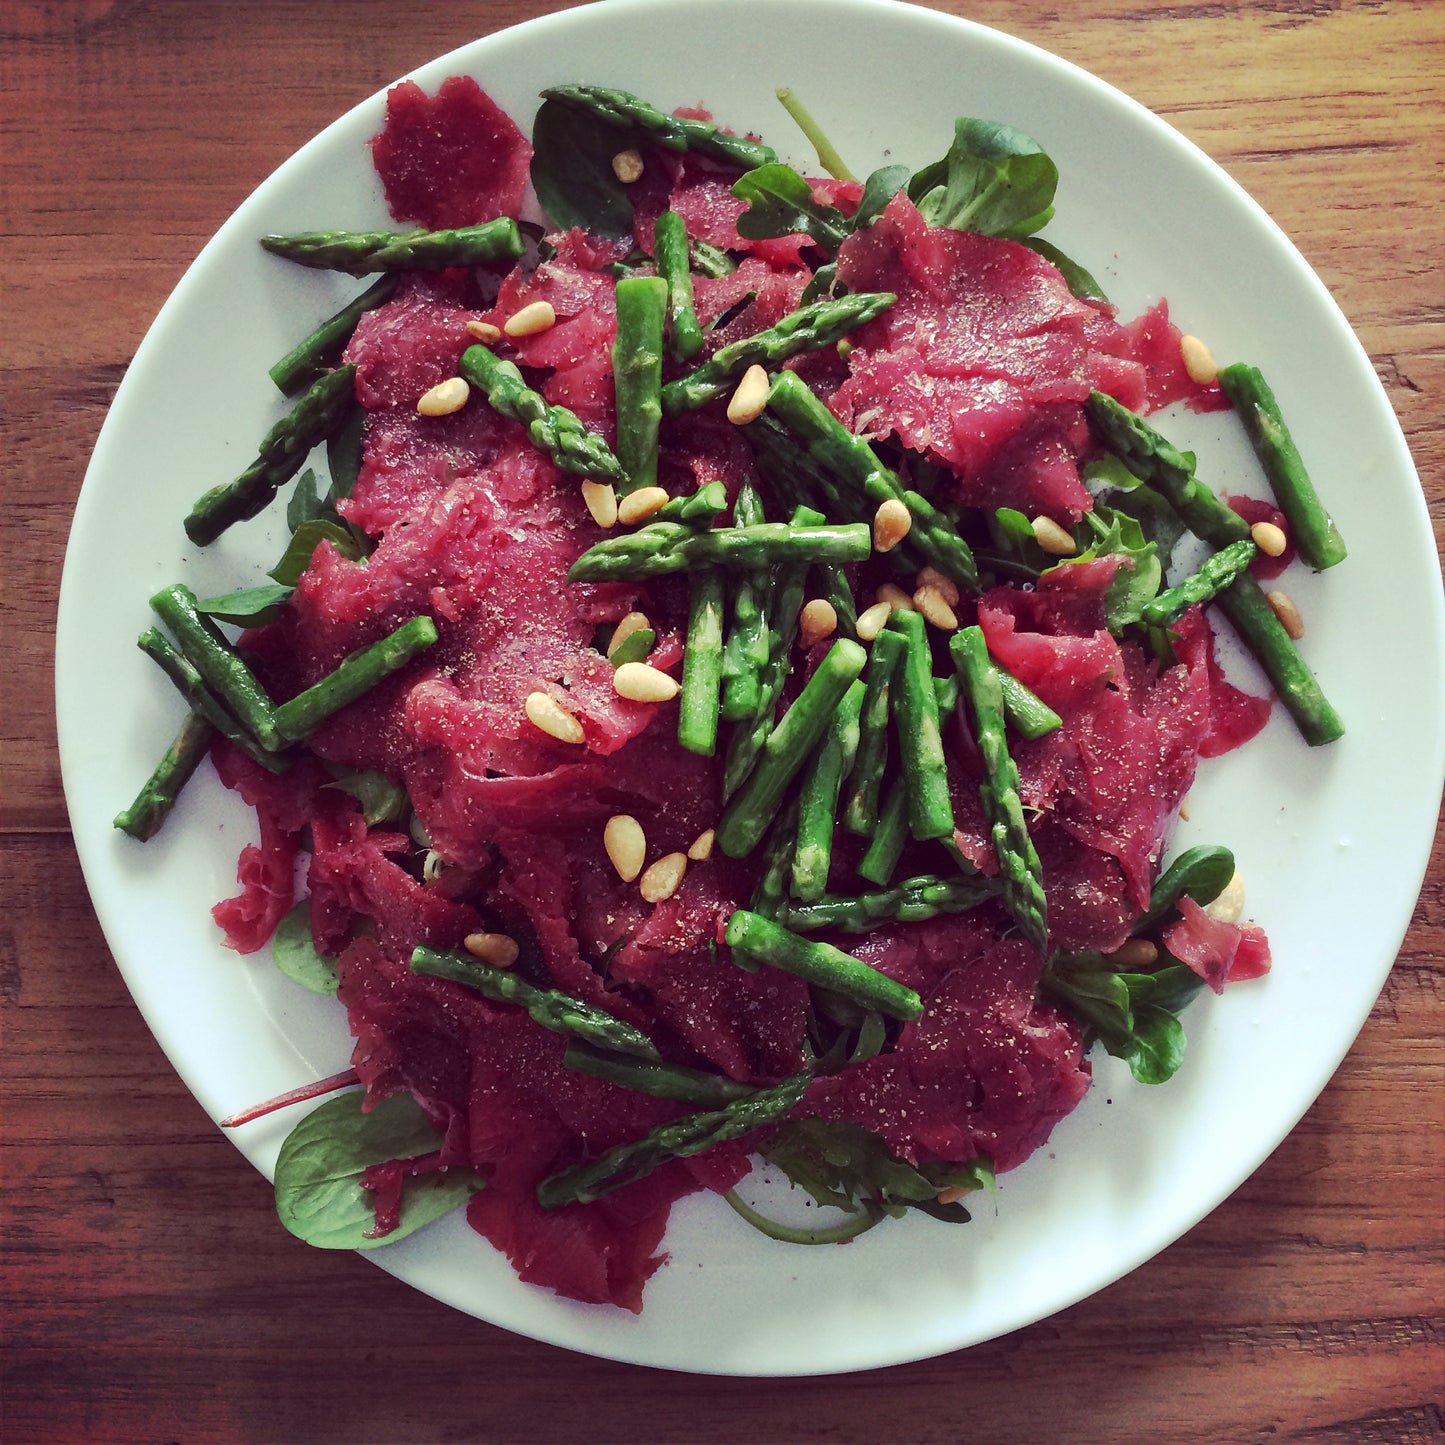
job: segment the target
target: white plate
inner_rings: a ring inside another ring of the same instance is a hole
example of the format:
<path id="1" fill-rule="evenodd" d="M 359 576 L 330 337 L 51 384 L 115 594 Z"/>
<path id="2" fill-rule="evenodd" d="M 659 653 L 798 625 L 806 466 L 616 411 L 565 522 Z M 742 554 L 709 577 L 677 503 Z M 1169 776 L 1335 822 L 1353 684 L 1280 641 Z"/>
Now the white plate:
<path id="1" fill-rule="evenodd" d="M 1101 1288 L 1172 1242 L 1255 1170 L 1318 1095 L 1359 1030 L 1396 954 L 1424 873 L 1442 779 L 1442 605 L 1427 513 L 1403 438 L 1365 355 L 1323 287 L 1281 233 L 1215 165 L 1139 105 L 1070 65 L 1006 36 L 920 8 L 863 0 L 731 0 L 725 5 L 615 0 L 532 22 L 460 49 L 415 73 L 429 91 L 451 72 L 470 72 L 526 128 L 542 86 L 574 80 L 620 84 L 667 106 L 704 102 L 735 129 L 758 128 L 802 166 L 813 159 L 772 93 L 793 85 L 859 172 L 889 159 L 920 165 L 946 150 L 956 111 L 1002 119 L 1031 133 L 1056 160 L 1063 178 L 1049 237 L 1090 267 L 1129 316 L 1166 294 L 1181 326 L 1206 338 L 1221 359 L 1251 359 L 1269 376 L 1352 552 L 1343 567 L 1288 582 L 1311 627 L 1303 649 L 1350 728 L 1340 744 L 1311 752 L 1280 713 L 1253 746 L 1205 769 L 1182 841 L 1232 845 L 1249 884 L 1249 910 L 1272 936 L 1275 972 L 1190 1008 L 1185 1068 L 1164 1088 L 1135 1086 L 1112 1060 L 1098 1058 L 1093 1093 L 1032 1162 L 1002 1180 L 997 1204 L 960 1229 L 921 1218 L 880 1228 L 848 1246 L 807 1250 L 758 1237 L 716 1198 L 691 1199 L 677 1210 L 641 1316 L 569 1303 L 517 1282 L 506 1262 L 455 1218 L 373 1257 L 409 1284 L 510 1330 L 593 1354 L 687 1371 L 767 1375 L 853 1370 L 934 1355 L 1027 1325 Z M 254 825 L 204 769 L 160 837 L 142 847 L 110 828 L 178 724 L 178 700 L 134 645 L 153 590 L 180 578 L 204 595 L 254 583 L 278 553 L 279 530 L 266 518 L 235 529 L 203 553 L 187 545 L 180 523 L 199 491 L 236 473 L 281 408 L 265 368 L 356 288 L 264 257 L 254 238 L 265 232 L 387 223 L 365 144 L 383 116 L 378 94 L 335 123 L 265 181 L 205 249 L 164 307 L 119 389 L 80 496 L 66 563 L 58 624 L 57 673 L 61 760 L 77 846 L 102 926 L 139 1007 L 176 1068 L 213 1118 L 347 1065 L 350 1043 L 338 1008 L 283 981 L 264 956 L 244 960 L 220 947 L 208 908 L 234 891 L 234 862 Z M 1208 481 L 1258 493 L 1262 487 L 1230 417 L 1171 420 L 1166 429 L 1199 451 Z M 268 1176 L 295 1110 L 232 1137 Z"/>

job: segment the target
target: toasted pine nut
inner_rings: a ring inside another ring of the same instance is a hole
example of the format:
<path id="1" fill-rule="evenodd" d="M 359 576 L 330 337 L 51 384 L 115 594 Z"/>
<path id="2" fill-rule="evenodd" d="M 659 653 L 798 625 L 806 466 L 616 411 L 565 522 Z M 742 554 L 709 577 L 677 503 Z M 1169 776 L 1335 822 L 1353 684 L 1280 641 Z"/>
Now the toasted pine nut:
<path id="1" fill-rule="evenodd" d="M 686 853 L 674 852 L 663 856 L 649 866 L 640 879 L 639 888 L 643 899 L 649 903 L 661 902 L 673 895 L 681 883 L 687 867 L 688 859 Z"/>
<path id="2" fill-rule="evenodd" d="M 604 529 L 611 528 L 618 520 L 619 506 L 614 487 L 609 483 L 601 483 L 585 479 L 580 486 L 581 495 L 589 513 L 597 525 Z"/>
<path id="3" fill-rule="evenodd" d="M 1178 810 L 1178 815 L 1181 821 L 1188 822 L 1190 818 L 1190 796 L 1187 794 L 1181 799 Z"/>
<path id="4" fill-rule="evenodd" d="M 1219 895 L 1204 908 L 1204 912 L 1212 919 L 1219 922 L 1232 923 L 1237 922 L 1243 913 L 1245 898 L 1244 882 L 1241 873 L 1236 869 L 1229 882 Z"/>
<path id="5" fill-rule="evenodd" d="M 465 328 L 469 336 L 475 340 L 484 343 L 493 343 L 501 339 L 502 331 L 494 324 L 478 320 L 467 321 Z"/>
<path id="6" fill-rule="evenodd" d="M 548 692 L 537 690 L 530 693 L 525 700 L 524 710 L 529 720 L 543 732 L 560 741 L 579 744 L 584 738 L 583 730 L 577 718 L 565 709 Z"/>
<path id="7" fill-rule="evenodd" d="M 1108 956 L 1109 961 L 1117 967 L 1131 969 L 1147 967 L 1155 963 L 1158 958 L 1158 948 L 1152 941 L 1144 938 L 1130 938 Z"/>
<path id="8" fill-rule="evenodd" d="M 838 622 L 836 608 L 825 598 L 814 598 L 804 605 L 799 615 L 798 628 L 798 642 L 805 650 L 830 635 L 836 630 Z"/>
<path id="9" fill-rule="evenodd" d="M 463 408 L 469 399 L 470 388 L 465 379 L 459 376 L 452 376 L 432 387 L 419 398 L 416 408 L 419 414 L 430 417 L 438 417 L 452 414 Z"/>
<path id="10" fill-rule="evenodd" d="M 646 663 L 638 662 L 626 662 L 616 669 L 613 678 L 615 690 L 619 696 L 638 702 L 660 703 L 672 699 L 679 690 L 679 683 L 668 674 Z"/>
<path id="11" fill-rule="evenodd" d="M 870 642 L 876 638 L 886 625 L 893 609 L 888 601 L 880 601 L 875 603 L 858 616 L 855 629 L 858 637 L 865 642 Z"/>
<path id="12" fill-rule="evenodd" d="M 701 833 L 687 850 L 687 857 L 694 861 L 704 861 L 712 855 L 715 837 L 715 830 L 710 828 Z"/>
<path id="13" fill-rule="evenodd" d="M 883 583 L 877 590 L 875 594 L 876 602 L 886 602 L 895 610 L 911 611 L 916 610 L 911 596 L 900 587 L 892 583 Z"/>
<path id="14" fill-rule="evenodd" d="M 611 164 L 615 177 L 625 185 L 629 185 L 641 178 L 644 170 L 643 160 L 638 150 L 631 148 L 616 153 L 612 158 Z"/>
<path id="15" fill-rule="evenodd" d="M 913 599 L 916 608 L 929 623 L 943 631 L 955 631 L 959 625 L 959 618 L 940 590 L 931 585 L 919 588 L 915 593 Z"/>
<path id="16" fill-rule="evenodd" d="M 608 644 L 608 658 L 630 634 L 642 628 L 650 628 L 651 624 L 646 615 L 639 611 L 632 611 L 625 615 L 617 624 Z"/>
<path id="17" fill-rule="evenodd" d="M 954 581 L 931 566 L 924 566 L 917 574 L 914 581 L 915 592 L 923 587 L 931 586 L 937 589 L 951 607 L 956 607 L 960 600 L 960 590 Z"/>
<path id="18" fill-rule="evenodd" d="M 466 951 L 483 962 L 499 968 L 510 968 L 516 961 L 519 954 L 519 946 L 513 938 L 503 933 L 477 932 L 466 936 L 463 941 Z"/>
<path id="19" fill-rule="evenodd" d="M 508 318 L 502 329 L 508 337 L 515 338 L 533 335 L 548 330 L 555 324 L 556 318 L 554 309 L 550 303 L 544 300 L 536 300 L 522 307 Z"/>
<path id="20" fill-rule="evenodd" d="M 873 518 L 872 533 L 874 549 L 880 552 L 889 552 L 907 536 L 912 524 L 912 515 L 905 503 L 896 498 L 889 498 L 880 504 Z"/>
<path id="21" fill-rule="evenodd" d="M 1276 524 L 1265 520 L 1252 525 L 1250 529 L 1251 538 L 1259 550 L 1266 555 L 1273 558 L 1281 556 L 1289 543 L 1285 532 Z"/>
<path id="22" fill-rule="evenodd" d="M 619 814 L 610 817 L 604 827 L 603 844 L 608 857 L 621 879 L 628 884 L 638 877 L 645 861 L 646 843 L 644 831 L 638 820 L 629 815 Z"/>
<path id="23" fill-rule="evenodd" d="M 1300 640 L 1305 634 L 1305 627 L 1299 610 L 1288 594 L 1281 590 L 1272 590 L 1266 594 L 1266 599 L 1291 640 Z"/>
<path id="24" fill-rule="evenodd" d="M 1046 516 L 1040 515 L 1032 520 L 1032 528 L 1037 541 L 1042 550 L 1049 555 L 1064 557 L 1075 555 L 1077 546 L 1071 534 L 1053 519 Z"/>
<path id="25" fill-rule="evenodd" d="M 1217 380 L 1218 368 L 1208 347 L 1199 339 L 1191 335 L 1181 336 L 1180 353 L 1185 369 L 1191 380 L 1198 384 L 1207 384 Z"/>
<path id="26" fill-rule="evenodd" d="M 735 425 L 743 425 L 757 419 L 765 409 L 771 385 L 766 370 L 758 363 L 747 368 L 730 398 L 726 413 L 728 420 Z"/>
<path id="27" fill-rule="evenodd" d="M 646 486 L 631 492 L 618 501 L 618 520 L 625 525 L 634 525 L 644 520 L 665 506 L 670 499 L 666 490 L 659 486 Z"/>
<path id="28" fill-rule="evenodd" d="M 961 1186 L 950 1186 L 938 1191 L 935 1197 L 936 1203 L 943 1205 L 953 1204 L 964 1198 L 969 1191 Z"/>

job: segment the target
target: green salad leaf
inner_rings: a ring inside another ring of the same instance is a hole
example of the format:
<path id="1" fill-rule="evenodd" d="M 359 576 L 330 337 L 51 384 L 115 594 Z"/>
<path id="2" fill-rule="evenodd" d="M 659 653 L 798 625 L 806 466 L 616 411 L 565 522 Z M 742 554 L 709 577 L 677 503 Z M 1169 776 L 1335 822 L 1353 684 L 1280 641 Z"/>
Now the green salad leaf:
<path id="1" fill-rule="evenodd" d="M 1019 241 L 1043 228 L 1052 216 L 1058 174 L 1055 164 L 1031 137 L 1013 127 L 994 121 L 960 116 L 955 124 L 955 138 L 944 158 L 914 173 L 907 190 L 928 224 Z"/>
<path id="2" fill-rule="evenodd" d="M 339 988 L 336 960 L 317 951 L 314 946 L 311 927 L 311 905 L 309 897 L 295 904 L 279 921 L 271 939 L 273 959 L 281 973 L 310 992 L 334 996 Z"/>
<path id="3" fill-rule="evenodd" d="M 616 129 L 599 124 L 585 112 L 550 99 L 542 101 L 533 124 L 531 178 L 538 202 L 555 229 L 564 230 L 574 227 L 627 240 L 633 235 L 634 208 L 626 186 L 617 179 L 612 167 L 612 157 L 628 143 Z"/>
<path id="4" fill-rule="evenodd" d="M 439 1149 L 442 1137 L 410 1094 L 395 1094 L 379 1102 L 370 1112 L 362 1113 L 363 1092 L 351 1091 L 328 1101 L 302 1119 L 283 1143 L 276 1165 L 275 1194 L 279 1218 L 293 1235 L 319 1248 L 370 1249 L 399 1241 L 461 1205 L 484 1184 L 471 1169 L 454 1168 L 409 1179 L 403 1185 L 399 1226 L 384 1237 L 369 1237 L 375 1225 L 373 1195 L 360 1184 L 366 1168 L 393 1160 L 418 1158 Z"/>
<path id="5" fill-rule="evenodd" d="M 731 188 L 733 196 L 748 202 L 748 208 L 738 219 L 738 233 L 746 239 L 763 239 L 805 232 L 829 256 L 834 255 L 851 228 L 850 223 L 836 207 L 815 201 L 808 181 L 797 171 L 784 163 L 770 163 L 744 173 Z"/>

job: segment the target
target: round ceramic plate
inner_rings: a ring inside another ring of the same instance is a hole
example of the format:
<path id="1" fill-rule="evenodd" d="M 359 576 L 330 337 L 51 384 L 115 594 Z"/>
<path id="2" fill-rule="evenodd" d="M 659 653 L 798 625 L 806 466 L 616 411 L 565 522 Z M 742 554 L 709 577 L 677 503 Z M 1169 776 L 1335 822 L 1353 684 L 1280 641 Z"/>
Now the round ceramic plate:
<path id="1" fill-rule="evenodd" d="M 1091 1097 L 962 1229 L 912 1217 L 831 1249 L 779 1245 L 753 1232 L 715 1196 L 691 1198 L 676 1210 L 642 1315 L 569 1303 L 518 1282 L 508 1264 L 456 1216 L 371 1257 L 415 1287 L 510 1330 L 593 1354 L 677 1369 L 736 1374 L 809 1374 L 874 1367 L 949 1351 L 1024 1326 L 1098 1290 L 1175 1240 L 1253 1171 L 1315 1100 L 1359 1030 L 1395 956 L 1420 885 L 1434 826 L 1442 766 L 1441 595 L 1426 510 L 1403 439 L 1367 358 L 1321 284 L 1275 226 L 1219 169 L 1149 112 L 1091 76 L 1017 40 L 927 10 L 869 0 L 729 0 L 727 6 L 615 0 L 524 24 L 441 58 L 414 76 L 429 91 L 450 73 L 470 72 L 526 129 L 542 87 L 575 80 L 621 85 L 665 106 L 704 103 L 735 130 L 758 129 L 800 167 L 817 168 L 773 90 L 793 86 L 859 174 L 887 160 L 921 165 L 946 151 L 957 111 L 1004 120 L 1036 137 L 1063 175 L 1049 238 L 1091 269 L 1129 317 L 1167 295 L 1175 319 L 1225 359 L 1250 359 L 1268 375 L 1352 551 L 1345 566 L 1288 582 L 1311 627 L 1303 650 L 1349 727 L 1341 743 L 1312 752 L 1279 711 L 1255 744 L 1204 769 L 1176 846 L 1208 840 L 1233 847 L 1249 886 L 1249 911 L 1271 934 L 1274 973 L 1189 1008 L 1187 1062 L 1167 1087 L 1136 1086 L 1113 1060 L 1098 1058 Z M 388 222 L 365 142 L 383 119 L 378 94 L 331 126 L 264 182 L 204 250 L 162 310 L 121 385 L 84 482 L 66 562 L 58 628 L 58 710 L 62 764 L 77 846 L 103 928 L 139 1007 L 176 1068 L 213 1118 L 347 1066 L 350 1042 L 339 1006 L 285 982 L 264 955 L 244 960 L 222 948 L 208 910 L 234 891 L 236 857 L 255 825 L 204 768 L 157 839 L 140 846 L 110 827 L 177 727 L 179 702 L 135 645 L 152 591 L 180 579 L 204 596 L 256 583 L 279 552 L 280 524 L 263 516 L 202 552 L 188 546 L 180 522 L 198 492 L 237 473 L 282 408 L 265 369 L 356 286 L 263 255 L 258 235 L 323 227 L 375 228 Z M 1162 425 L 1197 452 L 1209 483 L 1259 493 L 1263 485 L 1232 417 L 1182 415 Z M 268 1175 L 296 1110 L 239 1130 L 233 1141 Z M 1229 658 L 1236 680 L 1260 687 L 1246 659 Z M 106 677 L 106 706 L 95 707 L 95 678 Z M 1388 587 L 1388 627 L 1375 620 Z"/>

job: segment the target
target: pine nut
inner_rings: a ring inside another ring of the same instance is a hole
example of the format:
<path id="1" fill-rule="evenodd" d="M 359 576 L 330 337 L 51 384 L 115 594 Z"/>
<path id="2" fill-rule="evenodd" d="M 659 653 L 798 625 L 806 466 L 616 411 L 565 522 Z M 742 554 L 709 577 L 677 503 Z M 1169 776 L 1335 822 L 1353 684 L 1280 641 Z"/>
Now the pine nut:
<path id="1" fill-rule="evenodd" d="M 608 654 L 609 658 L 626 638 L 632 633 L 643 628 L 650 628 L 651 624 L 646 615 L 639 611 L 632 611 L 625 615 L 617 624 L 608 645 Z"/>
<path id="2" fill-rule="evenodd" d="M 478 320 L 467 321 L 465 328 L 469 336 L 479 342 L 490 344 L 499 341 L 502 336 L 501 330 L 494 324 Z"/>
<path id="3" fill-rule="evenodd" d="M 1185 369 L 1191 380 L 1198 384 L 1208 384 L 1217 380 L 1218 368 L 1208 347 L 1199 339 L 1191 335 L 1181 336 L 1180 353 Z"/>
<path id="4" fill-rule="evenodd" d="M 912 597 L 900 587 L 892 583 L 884 583 L 876 590 L 875 599 L 879 602 L 887 602 L 892 609 L 906 611 L 915 610 L 914 603 Z"/>
<path id="5" fill-rule="evenodd" d="M 891 604 L 886 601 L 880 601 L 875 603 L 858 616 L 855 630 L 860 640 L 867 642 L 873 641 L 886 625 L 893 610 Z"/>
<path id="6" fill-rule="evenodd" d="M 618 181 L 625 185 L 633 184 L 642 177 L 644 169 L 643 160 L 638 150 L 630 148 L 614 154 L 611 163 L 613 171 Z"/>
<path id="7" fill-rule="evenodd" d="M 1251 525 L 1250 534 L 1259 551 L 1272 558 L 1277 558 L 1283 554 L 1288 544 L 1288 540 L 1284 531 L 1276 524 L 1266 521 L 1261 521 Z"/>
<path id="8" fill-rule="evenodd" d="M 880 504 L 874 516 L 872 526 L 873 545 L 875 550 L 886 553 L 895 547 L 907 536 L 912 524 L 912 514 L 904 503 L 896 498 L 889 498 Z"/>
<path id="9" fill-rule="evenodd" d="M 954 581 L 931 566 L 926 566 L 917 573 L 914 583 L 915 591 L 930 586 L 938 590 L 951 607 L 957 607 L 961 596 L 959 588 Z"/>
<path id="10" fill-rule="evenodd" d="M 670 498 L 666 490 L 659 486 L 647 486 L 629 493 L 618 501 L 618 520 L 625 525 L 634 525 L 646 519 L 666 505 Z"/>
<path id="11" fill-rule="evenodd" d="M 614 674 L 614 688 L 618 695 L 636 702 L 661 703 L 674 698 L 679 690 L 679 683 L 668 674 L 648 664 L 640 662 L 627 662 L 618 667 Z"/>
<path id="12" fill-rule="evenodd" d="M 1299 610 L 1288 594 L 1281 590 L 1274 590 L 1266 593 L 1266 599 L 1289 637 L 1293 640 L 1300 640 L 1305 634 L 1305 627 Z"/>
<path id="13" fill-rule="evenodd" d="M 1190 796 L 1187 794 L 1181 799 L 1178 810 L 1178 815 L 1181 821 L 1188 822 L 1190 818 Z"/>
<path id="14" fill-rule="evenodd" d="M 544 300 L 536 300 L 522 307 L 505 322 L 503 329 L 507 337 L 516 338 L 533 335 L 548 330 L 555 324 L 556 318 L 554 309 L 550 303 Z"/>
<path id="15" fill-rule="evenodd" d="M 816 598 L 809 601 L 802 609 L 799 615 L 798 630 L 799 644 L 806 649 L 829 636 L 836 630 L 838 622 L 836 608 L 825 598 Z"/>
<path id="16" fill-rule="evenodd" d="M 1131 938 L 1107 956 L 1110 962 L 1117 967 L 1130 970 L 1152 966 L 1158 959 L 1158 948 L 1152 941 L 1144 938 Z"/>
<path id="17" fill-rule="evenodd" d="M 936 1204 L 949 1205 L 959 1202 L 969 1191 L 961 1186 L 949 1186 L 938 1191 L 935 1197 Z"/>
<path id="18" fill-rule="evenodd" d="M 687 868 L 687 854 L 680 852 L 675 852 L 663 856 L 649 866 L 640 879 L 639 890 L 644 900 L 649 903 L 661 902 L 672 896 L 680 885 Z"/>
<path id="19" fill-rule="evenodd" d="M 639 876 L 645 860 L 646 846 L 645 832 L 637 819 L 629 815 L 620 814 L 610 817 L 604 827 L 603 842 L 605 852 L 622 881 L 630 883 Z"/>
<path id="20" fill-rule="evenodd" d="M 1043 515 L 1033 518 L 1031 525 L 1038 544 L 1047 555 L 1063 557 L 1075 555 L 1077 546 L 1072 535 L 1052 518 Z"/>
<path id="21" fill-rule="evenodd" d="M 955 631 L 959 625 L 959 620 L 955 612 L 938 588 L 930 585 L 919 588 L 915 593 L 913 600 L 917 610 L 922 614 L 926 621 L 943 631 Z"/>
<path id="22" fill-rule="evenodd" d="M 757 419 L 765 409 L 771 385 L 766 370 L 759 364 L 753 364 L 745 371 L 729 401 L 726 414 L 729 421 L 736 425 L 743 425 Z"/>
<path id="23" fill-rule="evenodd" d="M 618 501 L 613 484 L 584 480 L 580 486 L 581 495 L 589 513 L 596 524 L 604 530 L 617 524 L 619 512 Z"/>
<path id="24" fill-rule="evenodd" d="M 438 417 L 452 414 L 462 409 L 469 399 L 470 388 L 466 380 L 459 376 L 452 376 L 432 387 L 419 398 L 416 408 L 419 414 L 430 417 Z"/>
<path id="25" fill-rule="evenodd" d="M 570 743 L 581 743 L 584 738 L 583 730 L 576 717 L 565 709 L 548 693 L 537 689 L 528 695 L 524 704 L 524 710 L 528 719 L 543 732 L 560 741 Z"/>
<path id="26" fill-rule="evenodd" d="M 687 857 L 694 861 L 704 861 L 711 857 L 715 839 L 715 830 L 710 828 L 702 833 L 687 850 Z"/>
<path id="27" fill-rule="evenodd" d="M 1219 895 L 1210 903 L 1204 907 L 1204 912 L 1212 919 L 1218 922 L 1236 923 L 1243 914 L 1245 899 L 1244 883 L 1241 873 L 1236 869 L 1229 882 Z"/>
<path id="28" fill-rule="evenodd" d="M 481 961 L 499 968 L 510 968 L 516 961 L 519 954 L 519 946 L 513 938 L 503 933 L 477 932 L 466 936 L 462 943 L 467 952 Z"/>

